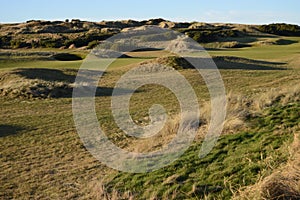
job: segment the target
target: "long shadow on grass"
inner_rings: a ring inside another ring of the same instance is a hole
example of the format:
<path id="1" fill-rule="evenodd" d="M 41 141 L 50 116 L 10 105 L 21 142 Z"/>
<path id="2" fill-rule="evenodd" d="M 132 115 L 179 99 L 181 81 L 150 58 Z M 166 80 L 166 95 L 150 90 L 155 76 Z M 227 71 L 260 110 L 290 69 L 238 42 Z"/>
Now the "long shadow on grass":
<path id="1" fill-rule="evenodd" d="M 279 45 L 288 45 L 298 43 L 298 41 L 290 40 L 282 39 L 280 39 L 276 41 L 276 44 Z"/>
<path id="2" fill-rule="evenodd" d="M 31 87 L 30 88 L 35 96 L 33 97 L 39 97 L 46 98 L 44 97 L 59 98 L 72 98 L 73 87 L 82 87 L 82 91 L 78 97 L 91 97 L 91 90 L 95 89 L 91 86 L 99 76 L 99 71 L 89 70 L 81 71 L 78 77 L 77 74 L 78 70 L 74 69 L 65 69 L 61 70 L 55 69 L 31 68 L 22 68 L 20 69 L 16 69 L 13 73 L 21 76 L 27 79 L 37 80 L 37 84 Z M 92 96 L 97 96 L 95 97 L 104 96 L 111 96 L 113 92 L 114 88 L 108 87 L 97 87 L 95 92 Z M 133 92 L 133 91 L 126 89 L 120 89 L 120 95 Z M 74 86 L 74 84 L 76 77 L 82 85 Z M 87 86 L 81 86 L 85 84 Z"/>
<path id="3" fill-rule="evenodd" d="M 35 68 L 24 68 L 20 69 L 16 69 L 14 73 L 22 76 L 28 79 L 38 79 L 46 81 L 62 81 L 70 83 L 74 82 L 76 77 L 77 70 L 70 69 L 66 70 L 51 69 Z"/>
<path id="4" fill-rule="evenodd" d="M 248 70 L 286 70 L 287 68 L 285 67 L 286 63 L 280 62 L 273 62 L 257 60 L 249 59 L 240 57 L 226 56 L 218 56 L 212 58 L 219 70 L 220 69 L 227 69 Z M 182 66 L 178 68 L 181 69 L 186 69 L 191 68 L 191 69 L 195 68 L 188 62 L 189 60 L 190 61 L 196 66 L 201 69 L 209 69 L 213 67 L 211 64 L 211 59 L 209 58 L 188 58 L 187 62 L 184 58 L 174 57 L 170 57 L 168 62 L 167 60 L 167 64 L 177 66 Z"/>
<path id="5" fill-rule="evenodd" d="M 238 57 L 225 57 L 227 56 L 221 57 L 214 57 L 213 59 L 219 69 L 232 69 L 251 70 L 285 70 L 287 69 L 282 66 L 286 64 L 287 63 L 279 62 L 273 62 L 257 60 L 250 59 Z"/>
<path id="6" fill-rule="evenodd" d="M 4 136 L 14 135 L 23 130 L 24 130 L 24 127 L 19 126 L 15 125 L 6 125 L 0 124 L 0 137 L 6 137 Z"/>

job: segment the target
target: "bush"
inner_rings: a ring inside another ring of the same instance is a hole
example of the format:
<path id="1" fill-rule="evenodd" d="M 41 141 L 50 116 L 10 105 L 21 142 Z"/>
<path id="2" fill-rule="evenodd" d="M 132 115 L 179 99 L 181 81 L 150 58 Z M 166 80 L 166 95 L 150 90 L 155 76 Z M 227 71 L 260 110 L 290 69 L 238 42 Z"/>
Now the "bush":
<path id="1" fill-rule="evenodd" d="M 99 43 L 99 41 L 95 40 L 92 41 L 88 43 L 88 47 L 86 48 L 91 49 L 92 49 L 96 47 Z"/>
<path id="2" fill-rule="evenodd" d="M 113 35 L 111 34 L 93 33 L 91 34 L 86 34 L 80 35 L 73 39 L 68 39 L 64 41 L 64 46 L 68 46 L 72 44 L 75 44 L 76 47 L 88 46 L 90 42 L 96 41 L 100 41 L 105 40 Z"/>
<path id="3" fill-rule="evenodd" d="M 226 30 L 210 31 L 193 31 L 195 30 L 187 32 L 186 33 L 187 35 L 192 38 L 196 41 L 200 43 L 206 43 L 218 41 L 220 37 L 221 38 L 230 37 L 234 37 L 238 36 L 238 35 L 237 31 L 230 30 Z"/>
<path id="4" fill-rule="evenodd" d="M 62 38 L 60 39 L 49 38 L 41 40 L 40 41 L 38 45 L 35 45 L 35 47 L 40 46 L 38 47 L 54 48 L 58 48 L 62 46 L 63 46 L 64 42 L 64 39 Z"/>
<path id="5" fill-rule="evenodd" d="M 3 48 L 10 47 L 11 41 L 11 37 L 9 36 L 1 36 L 0 39 L 0 48 Z"/>
<path id="6" fill-rule="evenodd" d="M 217 39 L 216 34 L 214 34 L 210 31 L 193 31 L 191 32 L 187 32 L 187 35 L 196 41 L 200 43 L 204 43 L 216 41 Z"/>
<path id="7" fill-rule="evenodd" d="M 17 39 L 13 40 L 11 40 L 10 43 L 11 48 L 20 48 L 31 47 L 31 44 L 27 43 L 24 41 Z"/>

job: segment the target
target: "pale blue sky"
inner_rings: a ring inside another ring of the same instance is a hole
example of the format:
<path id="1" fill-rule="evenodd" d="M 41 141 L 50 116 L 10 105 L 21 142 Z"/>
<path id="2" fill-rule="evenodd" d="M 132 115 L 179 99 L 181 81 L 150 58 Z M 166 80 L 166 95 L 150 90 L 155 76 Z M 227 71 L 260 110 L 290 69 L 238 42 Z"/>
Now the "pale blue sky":
<path id="1" fill-rule="evenodd" d="M 191 21 L 214 22 L 229 22 L 236 23 L 259 24 L 278 22 L 292 23 L 300 25 L 300 0 L 259 0 L 205 0 L 135 0 L 81 0 L 23 0 L 2 0 L 0 10 L 0 23 L 9 22 L 23 22 L 31 19 L 54 20 L 60 20 L 76 18 L 84 20 L 96 21 L 124 19 L 131 19 L 140 20 L 159 17 L 174 21 Z"/>

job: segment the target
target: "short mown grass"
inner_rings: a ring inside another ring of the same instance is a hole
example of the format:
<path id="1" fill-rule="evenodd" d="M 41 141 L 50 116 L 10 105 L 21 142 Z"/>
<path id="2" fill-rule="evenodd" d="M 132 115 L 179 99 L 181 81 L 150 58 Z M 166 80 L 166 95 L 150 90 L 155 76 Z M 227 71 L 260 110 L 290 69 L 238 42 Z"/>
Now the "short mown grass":
<path id="1" fill-rule="evenodd" d="M 272 59 L 276 60 L 277 59 L 288 59 L 288 58 L 291 54 L 295 54 L 299 53 L 300 44 L 300 40 L 299 37 L 282 37 L 282 39 L 293 41 L 296 43 L 292 43 L 287 45 L 271 45 L 257 46 L 239 49 L 238 50 L 234 49 L 216 50 L 212 50 L 208 52 L 212 55 L 233 56 L 243 57 L 245 58 L 256 59 L 264 59 L 262 60 Z"/>

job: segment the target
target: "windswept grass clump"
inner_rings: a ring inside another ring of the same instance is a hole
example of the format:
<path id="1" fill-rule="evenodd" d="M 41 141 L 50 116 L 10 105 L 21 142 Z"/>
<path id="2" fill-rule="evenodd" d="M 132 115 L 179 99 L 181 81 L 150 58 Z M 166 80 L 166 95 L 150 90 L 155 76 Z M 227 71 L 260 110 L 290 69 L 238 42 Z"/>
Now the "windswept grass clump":
<path id="1" fill-rule="evenodd" d="M 300 88 L 297 86 L 292 86 L 290 87 L 278 88 L 274 88 L 262 94 L 260 93 L 253 96 L 252 97 L 235 94 L 230 91 L 227 95 L 227 114 L 226 119 L 224 123 L 223 134 L 233 134 L 240 131 L 248 130 L 254 127 L 249 123 L 249 119 L 261 115 L 265 109 L 278 106 L 278 105 L 282 105 L 287 106 L 291 103 L 300 101 Z M 210 102 L 205 102 L 201 109 L 201 120 L 207 128 L 210 118 L 210 110 L 211 112 Z M 296 117 L 290 113 L 291 109 L 288 109 L 285 117 Z M 276 112 L 281 112 L 281 107 L 280 106 Z M 282 120 L 281 118 L 276 120 L 278 121 Z M 267 124 L 271 122 L 266 122 Z M 272 126 L 272 122 L 270 125 Z"/>
<path id="2" fill-rule="evenodd" d="M 137 198 L 129 191 L 121 193 L 118 190 L 108 191 L 103 182 L 95 181 L 96 180 L 89 182 L 88 188 L 89 190 L 85 192 L 87 192 L 85 197 L 88 199 L 101 200 L 117 200 L 124 199 L 133 200 Z"/>
<path id="3" fill-rule="evenodd" d="M 263 177 L 259 180 L 253 185 L 247 187 L 241 188 L 234 194 L 234 199 L 238 200 L 259 199 L 285 200 L 298 200 L 300 197 L 300 146 L 299 127 L 295 127 L 292 131 L 294 134 L 294 140 L 290 147 L 288 151 L 290 155 L 288 161 L 276 169 L 269 176 Z"/>

